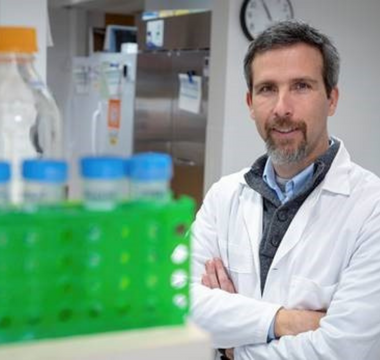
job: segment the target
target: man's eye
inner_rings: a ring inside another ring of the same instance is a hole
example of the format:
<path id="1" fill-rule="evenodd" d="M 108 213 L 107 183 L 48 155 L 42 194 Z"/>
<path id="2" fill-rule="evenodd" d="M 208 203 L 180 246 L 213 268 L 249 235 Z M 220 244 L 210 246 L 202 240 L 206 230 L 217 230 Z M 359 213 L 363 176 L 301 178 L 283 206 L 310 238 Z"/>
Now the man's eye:
<path id="1" fill-rule="evenodd" d="M 275 88 L 272 86 L 266 85 L 264 86 L 263 86 L 258 89 L 258 93 L 261 94 L 267 94 L 275 91 Z"/>
<path id="2" fill-rule="evenodd" d="M 295 84 L 294 87 L 295 90 L 306 90 L 311 88 L 310 84 L 309 84 L 305 82 L 299 82 Z"/>

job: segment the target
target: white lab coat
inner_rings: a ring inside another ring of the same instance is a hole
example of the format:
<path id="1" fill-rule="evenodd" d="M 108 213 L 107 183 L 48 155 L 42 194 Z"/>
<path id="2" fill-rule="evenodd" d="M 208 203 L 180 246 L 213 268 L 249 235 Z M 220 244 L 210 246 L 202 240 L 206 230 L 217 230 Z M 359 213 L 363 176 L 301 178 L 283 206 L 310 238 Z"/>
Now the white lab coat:
<path id="1" fill-rule="evenodd" d="M 225 177 L 211 187 L 193 225 L 193 240 L 192 319 L 199 325 L 210 332 L 216 348 L 235 347 L 235 360 L 278 360 L 380 360 L 380 179 L 352 162 L 342 142 L 340 148 L 324 180 L 303 203 L 284 236 L 269 271 L 263 296 L 260 292 L 259 247 L 262 229 L 262 197 L 247 185 L 243 176 L 247 170 Z M 319 329 L 294 336 L 286 336 L 267 345 L 266 341 L 270 324 L 280 306 L 291 309 L 327 310 Z M 230 294 L 218 289 L 211 290 L 200 284 L 206 260 L 221 257 L 238 293 Z"/>

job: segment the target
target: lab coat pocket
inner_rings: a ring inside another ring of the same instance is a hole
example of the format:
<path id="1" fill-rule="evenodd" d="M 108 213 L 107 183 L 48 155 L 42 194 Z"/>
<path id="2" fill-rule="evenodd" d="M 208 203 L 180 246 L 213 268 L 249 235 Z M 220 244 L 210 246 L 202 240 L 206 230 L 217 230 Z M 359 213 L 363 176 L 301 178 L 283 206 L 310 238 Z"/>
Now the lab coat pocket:
<path id="1" fill-rule="evenodd" d="M 338 284 L 334 284 L 325 286 L 320 285 L 316 282 L 312 280 L 302 277 L 294 276 L 291 280 L 290 287 L 287 298 L 286 307 L 290 309 L 317 310 L 327 310 L 331 302 L 337 288 Z"/>
<path id="2" fill-rule="evenodd" d="M 245 246 L 241 244 L 237 244 L 230 242 L 224 250 L 225 251 L 227 268 L 232 272 L 241 273 L 251 273 L 253 268 L 252 257 L 252 253 L 250 248 Z"/>

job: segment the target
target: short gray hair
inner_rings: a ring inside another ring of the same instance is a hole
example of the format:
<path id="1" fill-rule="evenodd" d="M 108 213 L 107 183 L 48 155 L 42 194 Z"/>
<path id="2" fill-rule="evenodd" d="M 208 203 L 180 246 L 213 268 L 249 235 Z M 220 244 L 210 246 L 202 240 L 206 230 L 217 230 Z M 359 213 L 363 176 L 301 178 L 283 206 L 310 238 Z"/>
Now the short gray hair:
<path id="1" fill-rule="evenodd" d="M 329 98 L 333 88 L 337 86 L 339 76 L 340 62 L 339 54 L 336 48 L 330 38 L 308 24 L 298 20 L 288 20 L 273 24 L 257 36 L 249 45 L 244 61 L 244 69 L 245 77 L 249 91 L 252 92 L 253 82 L 252 63 L 256 55 L 274 49 L 286 47 L 300 43 L 304 43 L 314 47 L 320 51 L 323 59 L 323 76 L 324 84 Z"/>

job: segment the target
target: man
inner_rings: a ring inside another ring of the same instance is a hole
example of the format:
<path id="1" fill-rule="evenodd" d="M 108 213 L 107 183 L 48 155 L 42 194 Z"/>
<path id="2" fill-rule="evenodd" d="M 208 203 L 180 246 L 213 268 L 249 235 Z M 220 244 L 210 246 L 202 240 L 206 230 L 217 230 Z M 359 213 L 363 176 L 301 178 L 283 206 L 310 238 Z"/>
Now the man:
<path id="1" fill-rule="evenodd" d="M 342 141 L 328 136 L 327 120 L 335 111 L 338 100 L 339 55 L 328 37 L 303 22 L 287 21 L 273 25 L 257 37 L 250 45 L 245 60 L 245 73 L 248 86 L 247 101 L 251 116 L 267 147 L 267 154 L 259 158 L 251 168 L 223 178 L 210 188 L 193 226 L 193 252 L 192 309 L 194 321 L 211 333 L 215 348 L 226 349 L 224 356 L 237 359 L 344 360 L 380 360 L 380 181 L 376 176 L 353 163 Z"/>

